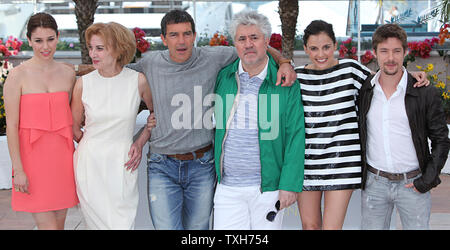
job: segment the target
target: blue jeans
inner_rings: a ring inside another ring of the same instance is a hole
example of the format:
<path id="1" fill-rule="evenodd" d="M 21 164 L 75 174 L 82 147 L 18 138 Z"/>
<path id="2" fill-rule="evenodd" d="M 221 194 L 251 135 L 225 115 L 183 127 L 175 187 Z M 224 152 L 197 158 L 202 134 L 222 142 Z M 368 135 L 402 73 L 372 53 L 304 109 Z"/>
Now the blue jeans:
<path id="1" fill-rule="evenodd" d="M 392 181 L 384 177 L 378 176 L 374 173 L 368 172 L 365 190 L 362 191 L 361 201 L 362 205 L 362 229 L 377 230 L 388 230 L 390 226 L 391 216 L 395 205 L 400 216 L 403 229 L 408 230 L 429 229 L 429 222 L 431 210 L 431 197 L 430 192 L 424 193 L 418 193 L 412 188 L 403 187 L 408 183 L 412 183 L 415 179 L 420 177 L 420 175 L 410 179 L 398 181 Z"/>
<path id="2" fill-rule="evenodd" d="M 211 149 L 200 158 L 192 160 L 180 160 L 160 154 L 152 153 L 148 160 L 148 191 L 149 205 L 152 221 L 156 230 L 205 230 L 209 229 L 209 223 L 213 204 L 213 200 L 216 177 L 214 162 L 214 151 Z"/>

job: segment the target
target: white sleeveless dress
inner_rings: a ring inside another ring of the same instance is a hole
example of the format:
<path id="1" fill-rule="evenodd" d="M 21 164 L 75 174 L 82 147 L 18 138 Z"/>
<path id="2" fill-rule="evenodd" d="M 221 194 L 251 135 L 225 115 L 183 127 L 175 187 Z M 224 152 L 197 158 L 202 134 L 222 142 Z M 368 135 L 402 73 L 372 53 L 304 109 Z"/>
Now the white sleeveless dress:
<path id="1" fill-rule="evenodd" d="M 137 183 L 138 171 L 131 172 L 125 168 L 124 164 L 129 160 L 128 154 L 132 141 L 136 118 L 140 101 L 138 86 L 138 72 L 125 67 L 118 75 L 110 78 L 102 77 L 97 70 L 83 76 L 83 84 L 82 101 L 85 112 L 85 119 L 84 134 L 74 154 L 74 164 L 77 189 L 81 210 L 89 229 L 133 229 L 136 215 L 139 197 Z"/>

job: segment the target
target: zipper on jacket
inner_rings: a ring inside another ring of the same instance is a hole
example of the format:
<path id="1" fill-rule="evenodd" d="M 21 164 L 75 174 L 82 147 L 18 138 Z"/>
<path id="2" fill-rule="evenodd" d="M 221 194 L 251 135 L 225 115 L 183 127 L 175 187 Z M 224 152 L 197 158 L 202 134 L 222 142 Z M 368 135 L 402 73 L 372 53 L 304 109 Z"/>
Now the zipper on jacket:
<path id="1" fill-rule="evenodd" d="M 262 187 L 263 182 L 262 177 L 262 163 L 261 156 L 260 139 L 259 122 L 259 110 L 260 106 L 259 103 L 260 91 L 261 87 L 265 80 L 264 80 L 260 86 L 258 90 L 257 97 L 257 124 L 256 129 L 257 127 L 258 143 L 259 151 L 260 169 L 260 176 L 261 174 L 260 180 L 260 184 L 259 188 L 260 194 L 263 194 Z"/>
<path id="2" fill-rule="evenodd" d="M 240 92 L 240 81 L 239 77 L 238 72 L 235 72 L 235 77 L 238 89 L 234 100 L 233 103 L 233 105 L 230 111 L 230 114 L 227 120 L 225 129 L 225 133 L 224 137 L 222 141 L 221 151 L 220 162 L 220 170 L 221 180 L 223 177 L 223 169 L 224 149 L 224 145 L 228 134 L 228 130 L 232 120 L 233 120 L 234 114 L 236 112 L 237 106 L 239 102 Z"/>

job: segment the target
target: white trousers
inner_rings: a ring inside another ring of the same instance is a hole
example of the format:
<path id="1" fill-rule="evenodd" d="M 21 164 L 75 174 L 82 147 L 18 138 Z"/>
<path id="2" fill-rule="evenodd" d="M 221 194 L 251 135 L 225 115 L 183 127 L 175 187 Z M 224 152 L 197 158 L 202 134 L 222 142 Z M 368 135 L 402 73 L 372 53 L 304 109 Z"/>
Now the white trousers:
<path id="1" fill-rule="evenodd" d="M 234 187 L 218 184 L 216 190 L 214 200 L 214 215 L 213 230 L 280 230 L 282 225 L 284 210 L 279 211 L 272 222 L 266 219 L 268 213 L 272 211 L 277 211 L 275 205 L 278 200 L 279 191 L 263 192 L 262 194 L 259 186 L 243 187 Z"/>

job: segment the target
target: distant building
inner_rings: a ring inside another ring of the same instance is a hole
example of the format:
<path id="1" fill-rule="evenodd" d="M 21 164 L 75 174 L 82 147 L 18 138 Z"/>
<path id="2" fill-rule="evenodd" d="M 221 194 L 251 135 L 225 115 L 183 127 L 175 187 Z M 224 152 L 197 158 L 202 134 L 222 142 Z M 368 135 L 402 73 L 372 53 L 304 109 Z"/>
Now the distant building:
<path id="1" fill-rule="evenodd" d="M 377 25 L 389 22 L 395 22 L 404 26 L 411 37 L 415 35 L 426 36 L 434 36 L 439 29 L 439 23 L 435 16 L 438 11 L 434 10 L 441 0 L 406 1 L 402 0 L 394 1 L 364 0 L 365 1 L 350 0 L 318 1 L 300 0 L 297 27 L 297 35 L 302 35 L 303 31 L 312 20 L 319 19 L 332 23 L 337 37 L 356 36 L 358 31 L 358 24 L 357 13 L 360 12 L 362 37 L 370 38 Z M 103 22 L 116 21 L 131 29 L 137 26 L 145 31 L 149 39 L 159 40 L 160 32 L 160 22 L 163 16 L 168 10 L 176 8 L 186 10 L 194 17 L 196 24 L 197 38 L 204 37 L 211 37 L 215 32 L 227 33 L 229 22 L 234 14 L 246 8 L 254 9 L 268 17 L 272 25 L 272 33 L 281 33 L 281 23 L 278 12 L 278 1 L 263 1 L 259 0 L 237 1 L 226 0 L 220 1 L 205 0 L 187 1 L 164 0 L 152 1 L 137 1 L 99 0 L 99 6 L 96 11 L 95 22 Z M 71 41 L 78 40 L 77 26 L 74 11 L 75 4 L 70 0 L 64 0 L 56 1 L 52 0 L 20 1 L 30 3 L 12 4 L 12 0 L 0 0 L 0 38 L 11 35 L 25 40 L 26 20 L 35 12 L 45 11 L 53 15 L 57 21 L 61 34 L 61 39 Z"/>

